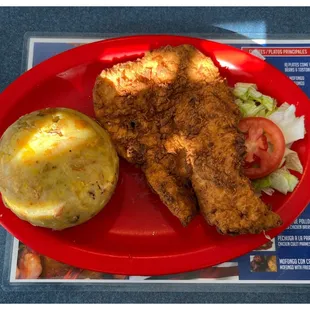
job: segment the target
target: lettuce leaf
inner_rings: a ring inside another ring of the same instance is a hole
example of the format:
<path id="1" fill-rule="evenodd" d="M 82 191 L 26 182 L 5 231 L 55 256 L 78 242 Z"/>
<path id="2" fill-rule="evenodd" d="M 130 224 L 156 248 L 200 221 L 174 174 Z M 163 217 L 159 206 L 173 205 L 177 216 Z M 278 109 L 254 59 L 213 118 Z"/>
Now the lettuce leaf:
<path id="1" fill-rule="evenodd" d="M 265 109 L 263 105 L 259 105 L 257 106 L 254 101 L 250 100 L 244 101 L 246 102 L 238 101 L 238 99 L 235 101 L 237 105 L 238 105 L 243 116 L 243 117 L 247 117 L 261 115 L 265 115 Z"/>
<path id="2" fill-rule="evenodd" d="M 299 181 L 294 175 L 292 175 L 285 167 L 279 169 L 274 172 L 269 176 L 271 184 L 271 187 L 284 194 L 287 194 L 288 192 L 292 192 L 295 188 Z"/>
<path id="3" fill-rule="evenodd" d="M 278 169 L 269 175 L 263 178 L 252 181 L 252 182 L 255 192 L 259 193 L 264 192 L 268 195 L 272 195 L 274 191 L 275 190 L 276 190 L 286 195 L 288 192 L 292 192 L 294 190 L 298 183 L 298 178 L 291 174 L 287 167 L 283 167 L 283 168 Z"/>
<path id="4" fill-rule="evenodd" d="M 247 83 L 236 83 L 233 92 L 236 98 L 235 102 L 239 107 L 243 117 L 251 117 L 255 116 L 266 117 L 268 116 L 276 110 L 276 102 L 273 98 L 264 95 L 257 90 L 257 86 L 255 84 Z"/>
<path id="5" fill-rule="evenodd" d="M 284 155 L 285 167 L 288 169 L 298 172 L 302 174 L 303 172 L 303 167 L 301 163 L 298 155 L 297 152 L 294 151 L 289 149 L 290 148 L 286 148 L 285 151 Z"/>
<path id="6" fill-rule="evenodd" d="M 295 116 L 296 107 L 287 103 L 283 103 L 275 112 L 267 117 L 276 124 L 281 130 L 284 136 L 286 145 L 298 140 L 303 139 L 305 135 L 305 131 L 304 116 L 298 117 Z"/>

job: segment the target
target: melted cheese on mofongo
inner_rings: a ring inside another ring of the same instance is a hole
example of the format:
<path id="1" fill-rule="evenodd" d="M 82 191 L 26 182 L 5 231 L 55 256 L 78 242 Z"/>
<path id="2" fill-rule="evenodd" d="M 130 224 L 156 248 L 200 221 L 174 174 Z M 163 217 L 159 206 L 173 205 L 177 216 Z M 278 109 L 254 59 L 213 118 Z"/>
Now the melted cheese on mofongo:
<path id="1" fill-rule="evenodd" d="M 22 117 L 8 128 L 2 137 L 0 143 L 0 189 L 4 203 L 19 217 L 30 222 L 35 225 L 57 229 L 62 229 L 83 223 L 99 212 L 109 200 L 116 186 L 118 175 L 118 158 L 107 132 L 94 121 L 82 113 L 73 110 L 61 108 L 36 111 Z"/>

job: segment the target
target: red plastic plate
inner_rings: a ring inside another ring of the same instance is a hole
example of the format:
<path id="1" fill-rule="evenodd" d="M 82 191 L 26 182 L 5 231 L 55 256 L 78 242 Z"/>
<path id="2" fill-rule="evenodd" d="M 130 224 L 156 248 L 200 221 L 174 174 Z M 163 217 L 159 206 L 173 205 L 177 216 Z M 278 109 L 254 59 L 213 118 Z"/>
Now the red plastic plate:
<path id="1" fill-rule="evenodd" d="M 141 172 L 125 162 L 121 161 L 119 182 L 113 198 L 100 214 L 85 224 L 59 232 L 33 226 L 19 219 L 8 209 L 0 205 L 0 223 L 18 239 L 40 253 L 65 263 L 79 267 L 103 272 L 132 275 L 157 275 L 184 272 L 217 264 L 234 258 L 254 249 L 267 241 L 263 234 L 232 237 L 218 234 L 215 228 L 207 225 L 201 216 L 197 216 L 186 229 L 178 221 L 149 189 Z M 136 59 L 148 50 L 168 45 L 192 44 L 220 64 L 222 73 L 232 86 L 235 82 L 252 82 L 257 84 L 260 91 L 276 98 L 280 102 L 286 101 L 297 106 L 297 115 L 306 115 L 306 130 L 310 133 L 310 120 L 309 99 L 292 81 L 272 66 L 257 58 L 232 47 L 196 38 L 162 35 L 129 37 L 107 40 L 85 45 L 60 54 L 42 63 L 24 74 L 9 86 L 0 96 L 1 107 L 0 124 L 0 134 L 19 117 L 26 113 L 42 108 L 51 107 L 70 107 L 94 117 L 92 102 L 92 90 L 96 76 L 105 68 L 110 67 L 119 62 Z M 299 184 L 292 194 L 286 196 L 279 194 L 274 196 L 268 201 L 282 218 L 284 222 L 283 226 L 268 233 L 272 238 L 287 227 L 304 210 L 310 199 L 309 144 L 309 134 L 295 145 L 305 169 Z"/>

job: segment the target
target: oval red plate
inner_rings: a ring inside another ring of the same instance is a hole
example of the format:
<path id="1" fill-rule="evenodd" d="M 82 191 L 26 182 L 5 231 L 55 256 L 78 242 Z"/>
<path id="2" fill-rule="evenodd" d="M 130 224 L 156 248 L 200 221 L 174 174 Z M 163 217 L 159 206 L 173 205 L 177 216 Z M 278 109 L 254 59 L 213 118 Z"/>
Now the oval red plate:
<path id="1" fill-rule="evenodd" d="M 184 272 L 217 264 L 234 258 L 254 249 L 267 241 L 264 235 L 222 236 L 204 222 L 201 216 L 197 216 L 187 228 L 183 228 L 178 221 L 149 189 L 141 172 L 125 162 L 121 161 L 119 184 L 112 199 L 100 214 L 85 224 L 59 232 L 33 226 L 19 219 L 0 203 L 1 224 L 18 239 L 40 253 L 65 263 L 79 267 L 103 272 L 132 275 L 155 275 Z M 252 82 L 258 84 L 259 90 L 276 98 L 281 102 L 286 101 L 297 106 L 297 115 L 306 115 L 306 131 L 310 132 L 310 120 L 309 99 L 293 82 L 276 69 L 263 61 L 239 50 L 225 45 L 195 38 L 159 35 L 129 37 L 106 40 L 82 46 L 56 56 L 42 63 L 24 74 L 8 87 L 0 96 L 1 107 L 0 124 L 0 134 L 19 117 L 26 113 L 42 108 L 51 107 L 69 107 L 93 116 L 92 90 L 96 76 L 105 68 L 110 67 L 119 62 L 136 59 L 148 50 L 168 45 L 192 44 L 220 64 L 222 73 L 232 86 L 235 82 Z M 267 233 L 272 237 L 280 233 L 303 211 L 310 199 L 309 144 L 309 134 L 295 145 L 305 169 L 298 186 L 291 195 L 275 195 L 268 201 L 282 218 L 284 225 Z"/>

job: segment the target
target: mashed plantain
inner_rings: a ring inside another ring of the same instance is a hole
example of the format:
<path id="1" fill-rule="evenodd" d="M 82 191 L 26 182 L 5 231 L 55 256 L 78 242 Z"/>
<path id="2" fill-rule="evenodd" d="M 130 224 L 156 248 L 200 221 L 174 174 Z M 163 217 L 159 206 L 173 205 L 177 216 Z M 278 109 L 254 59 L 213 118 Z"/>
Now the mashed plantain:
<path id="1" fill-rule="evenodd" d="M 9 208 L 20 218 L 29 222 L 34 225 L 60 230 L 83 223 L 93 217 L 106 205 L 113 193 L 117 183 L 119 162 L 118 157 L 107 132 L 94 121 L 82 113 L 67 108 L 55 108 L 33 112 L 22 117 L 9 127 L 3 135 L 0 141 L 0 189 L 4 203 Z"/>

